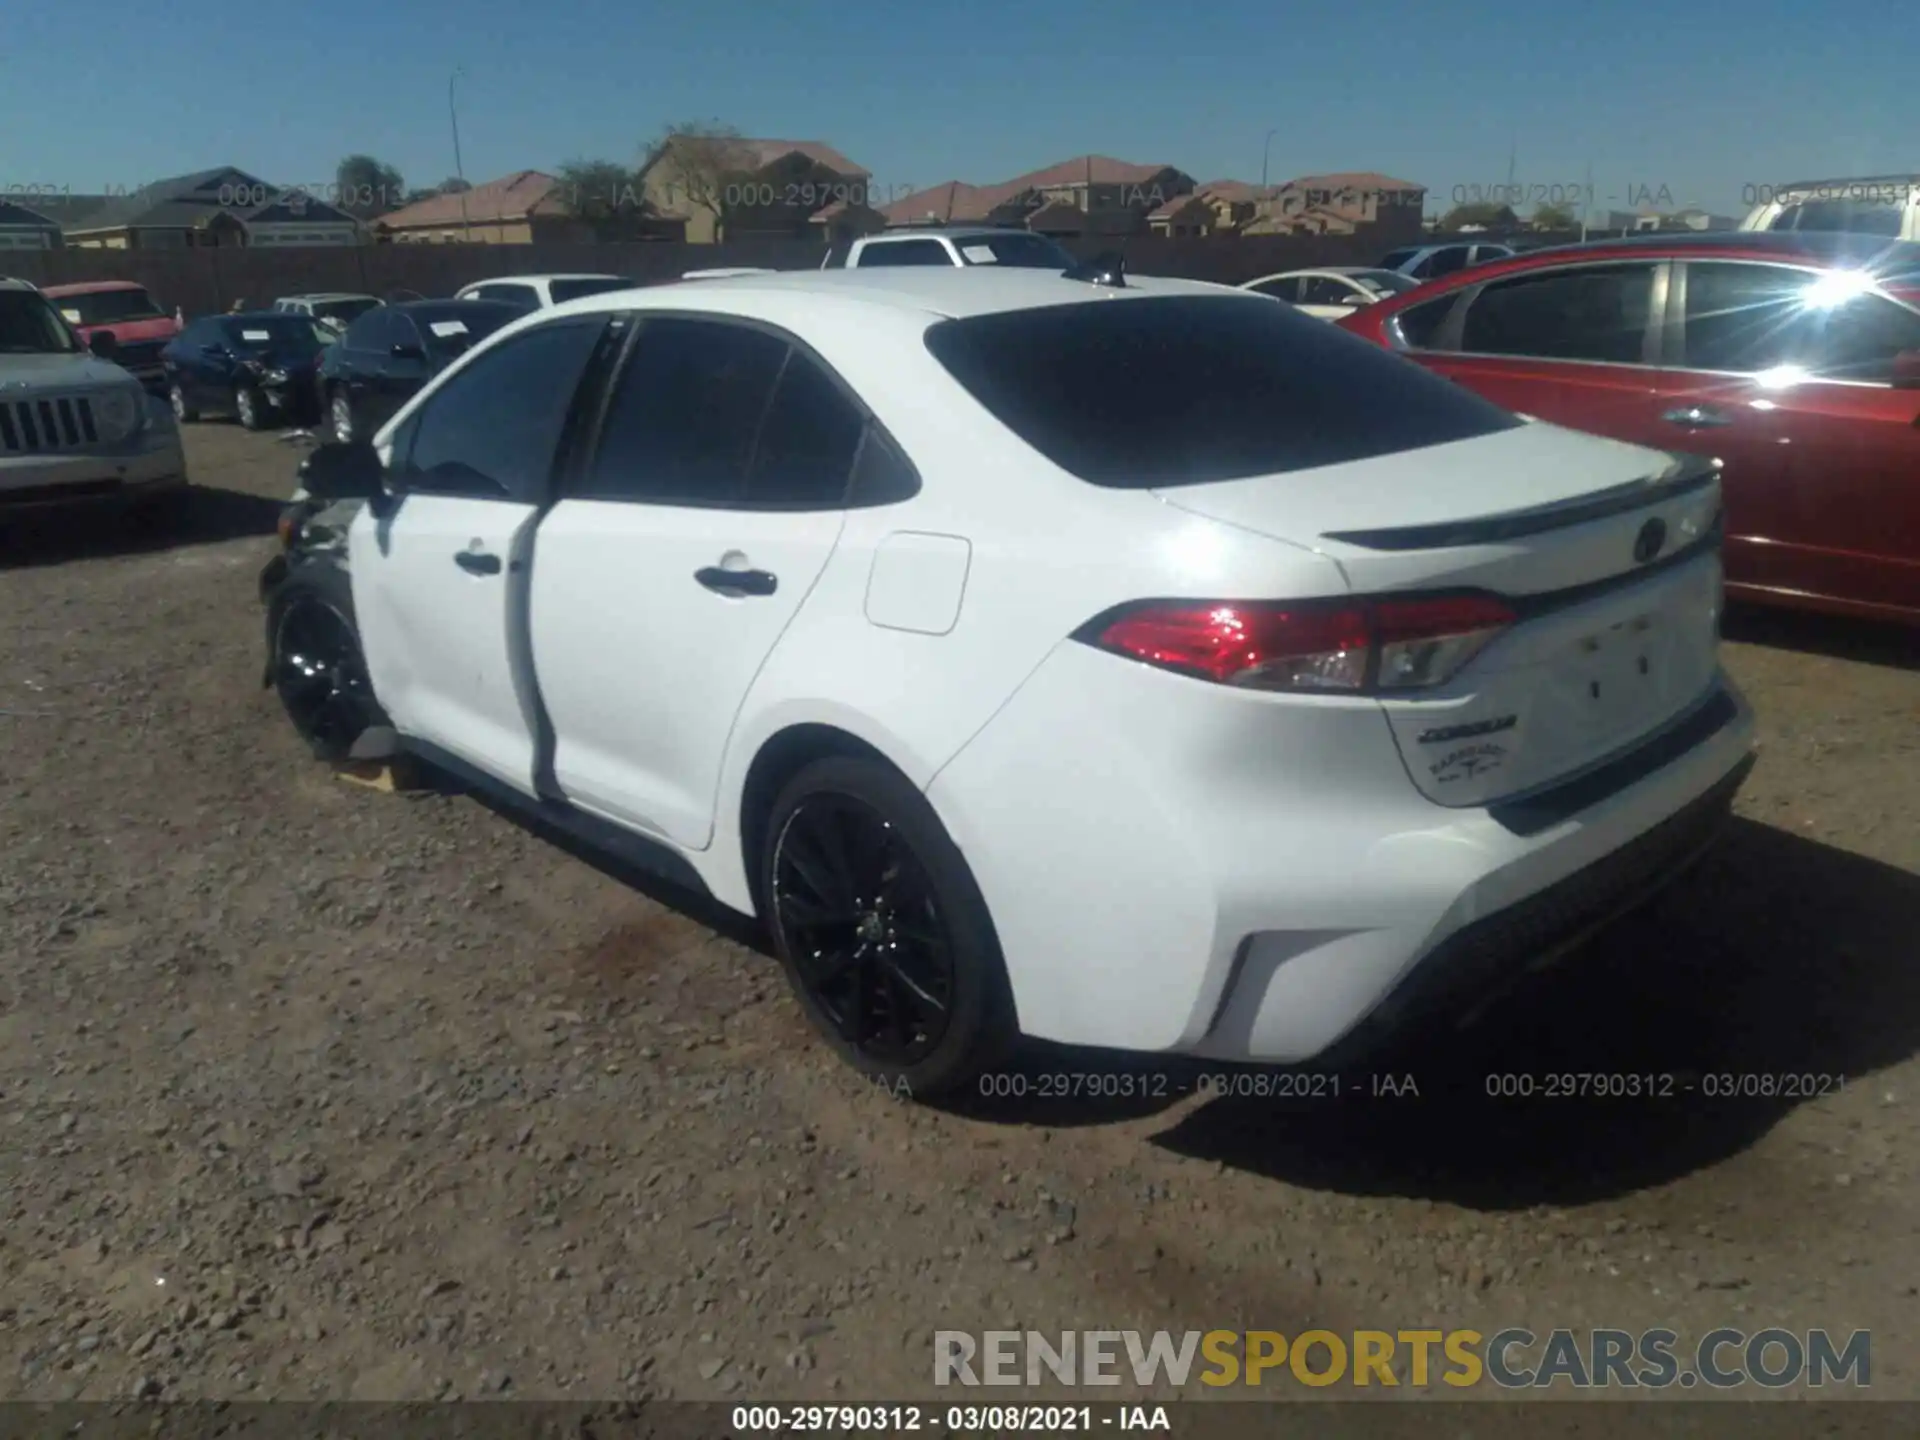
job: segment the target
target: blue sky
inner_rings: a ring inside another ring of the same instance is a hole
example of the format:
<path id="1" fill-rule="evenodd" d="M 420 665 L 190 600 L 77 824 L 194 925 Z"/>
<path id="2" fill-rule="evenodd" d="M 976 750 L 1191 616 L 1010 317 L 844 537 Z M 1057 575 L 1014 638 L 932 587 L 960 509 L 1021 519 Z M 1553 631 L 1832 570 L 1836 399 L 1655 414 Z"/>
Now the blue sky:
<path id="1" fill-rule="evenodd" d="M 1199 178 L 1259 179 L 1269 129 L 1271 176 L 1369 168 L 1428 185 L 1432 205 L 1509 178 L 1528 188 L 1580 185 L 1590 162 L 1599 207 L 1643 193 L 1738 214 L 1748 187 L 1801 178 L 1920 169 L 1912 114 L 1920 9 L 1875 1 L 1709 0 L 1536 5 L 1463 0 L 1425 6 L 1377 0 L 1304 7 L 1236 0 L 1187 5 L 1125 1 L 702 0 L 701 4 L 590 0 L 390 0 L 236 6 L 229 0 L 99 0 L 80 8 L 22 0 L 9 7 L 0 59 L 0 189 L 45 186 L 89 193 L 230 162 L 278 184 L 325 185 L 343 154 L 365 150 L 397 166 L 411 185 L 433 184 L 454 171 L 446 78 L 459 64 L 461 149 L 470 181 L 582 157 L 628 159 L 669 121 L 714 117 L 752 136 L 826 140 L 866 166 L 885 195 L 956 178 L 986 183 L 1085 152 L 1176 165 Z"/>

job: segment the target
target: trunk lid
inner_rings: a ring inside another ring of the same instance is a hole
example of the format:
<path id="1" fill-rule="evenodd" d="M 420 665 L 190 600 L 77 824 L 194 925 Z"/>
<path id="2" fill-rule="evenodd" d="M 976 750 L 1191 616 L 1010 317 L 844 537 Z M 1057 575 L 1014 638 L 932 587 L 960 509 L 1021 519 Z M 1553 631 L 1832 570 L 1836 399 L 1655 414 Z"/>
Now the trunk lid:
<path id="1" fill-rule="evenodd" d="M 1720 598 L 1718 473 L 1660 452 L 1536 423 L 1480 438 L 1282 476 L 1164 489 L 1155 494 L 1171 506 L 1311 549 L 1338 564 L 1355 594 L 1473 590 L 1499 595 L 1520 618 L 1444 686 L 1383 696 L 1381 704 L 1414 784 L 1437 804 L 1483 806 L 1565 780 L 1628 749 L 1681 718 L 1711 693 L 1716 677 Z"/>

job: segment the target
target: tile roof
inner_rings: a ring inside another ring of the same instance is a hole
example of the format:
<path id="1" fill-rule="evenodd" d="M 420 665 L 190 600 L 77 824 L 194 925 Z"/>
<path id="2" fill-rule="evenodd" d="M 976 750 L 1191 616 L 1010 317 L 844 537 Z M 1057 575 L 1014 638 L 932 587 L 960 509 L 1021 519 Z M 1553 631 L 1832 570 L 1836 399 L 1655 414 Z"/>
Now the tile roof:
<path id="1" fill-rule="evenodd" d="M 1144 184 L 1177 167 L 1163 164 L 1137 164 L 1097 155 L 1083 155 L 1015 177 L 1005 183 L 1005 187 L 1017 190 L 1051 188 L 1091 182 L 1097 184 Z"/>
<path id="2" fill-rule="evenodd" d="M 60 217 L 63 228 L 73 234 L 128 228 L 198 228 L 223 213 L 239 221 L 293 218 L 292 207 L 286 203 L 287 192 L 235 167 L 225 166 L 151 182 L 128 194 L 98 197 L 100 204 L 81 211 L 80 203 L 96 197 L 72 197 L 76 213 L 72 218 Z M 302 219 L 352 219 L 344 212 L 308 195 Z M 236 193 L 259 192 L 270 197 L 261 205 L 236 204 Z"/>
<path id="3" fill-rule="evenodd" d="M 1398 179 L 1376 172 L 1335 172 L 1302 176 L 1286 182 L 1283 188 L 1417 191 L 1425 192 L 1426 187 L 1413 182 Z"/>
<path id="4" fill-rule="evenodd" d="M 848 177 L 867 178 L 869 172 L 832 147 L 821 142 L 747 138 L 737 142 L 752 150 L 758 168 L 764 168 L 791 153 L 798 152 L 808 159 L 837 173 Z"/>
<path id="5" fill-rule="evenodd" d="M 0 200 L 0 226 L 40 228 L 58 228 L 57 223 L 46 214 L 23 205 Z"/>
<path id="6" fill-rule="evenodd" d="M 957 223 L 984 220 L 998 204 L 1011 197 L 1004 186 L 977 187 L 955 179 L 908 195 L 879 208 L 890 224 L 924 223 L 929 219 Z"/>
<path id="7" fill-rule="evenodd" d="M 475 186 L 466 192 L 435 195 L 378 217 L 373 224 L 390 229 L 441 227 L 466 223 L 494 224 L 521 221 L 536 213 L 563 213 L 562 197 L 552 194 L 562 183 L 552 175 L 532 170 L 524 170 Z"/>

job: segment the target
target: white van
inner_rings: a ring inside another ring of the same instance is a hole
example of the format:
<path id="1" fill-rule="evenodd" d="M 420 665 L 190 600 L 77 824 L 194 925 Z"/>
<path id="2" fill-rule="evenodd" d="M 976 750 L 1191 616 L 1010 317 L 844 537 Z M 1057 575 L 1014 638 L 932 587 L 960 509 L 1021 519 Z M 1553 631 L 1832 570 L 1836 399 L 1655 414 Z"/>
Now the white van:
<path id="1" fill-rule="evenodd" d="M 1748 187 L 1753 207 L 1739 228 L 1744 231 L 1833 231 L 1879 235 L 1891 240 L 1920 240 L 1920 174 L 1899 175 L 1799 182 L 1790 185 Z"/>

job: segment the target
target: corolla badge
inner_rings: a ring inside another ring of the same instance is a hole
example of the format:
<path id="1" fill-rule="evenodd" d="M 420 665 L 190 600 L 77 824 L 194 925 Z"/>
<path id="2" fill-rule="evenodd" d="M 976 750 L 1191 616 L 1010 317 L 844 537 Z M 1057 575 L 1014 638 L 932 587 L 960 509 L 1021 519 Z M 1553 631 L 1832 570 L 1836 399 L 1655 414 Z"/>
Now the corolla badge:
<path id="1" fill-rule="evenodd" d="M 1644 564 L 1651 561 L 1659 555 L 1666 542 L 1667 528 L 1665 521 L 1657 517 L 1648 520 L 1641 528 L 1634 542 L 1633 555 L 1636 562 Z"/>

